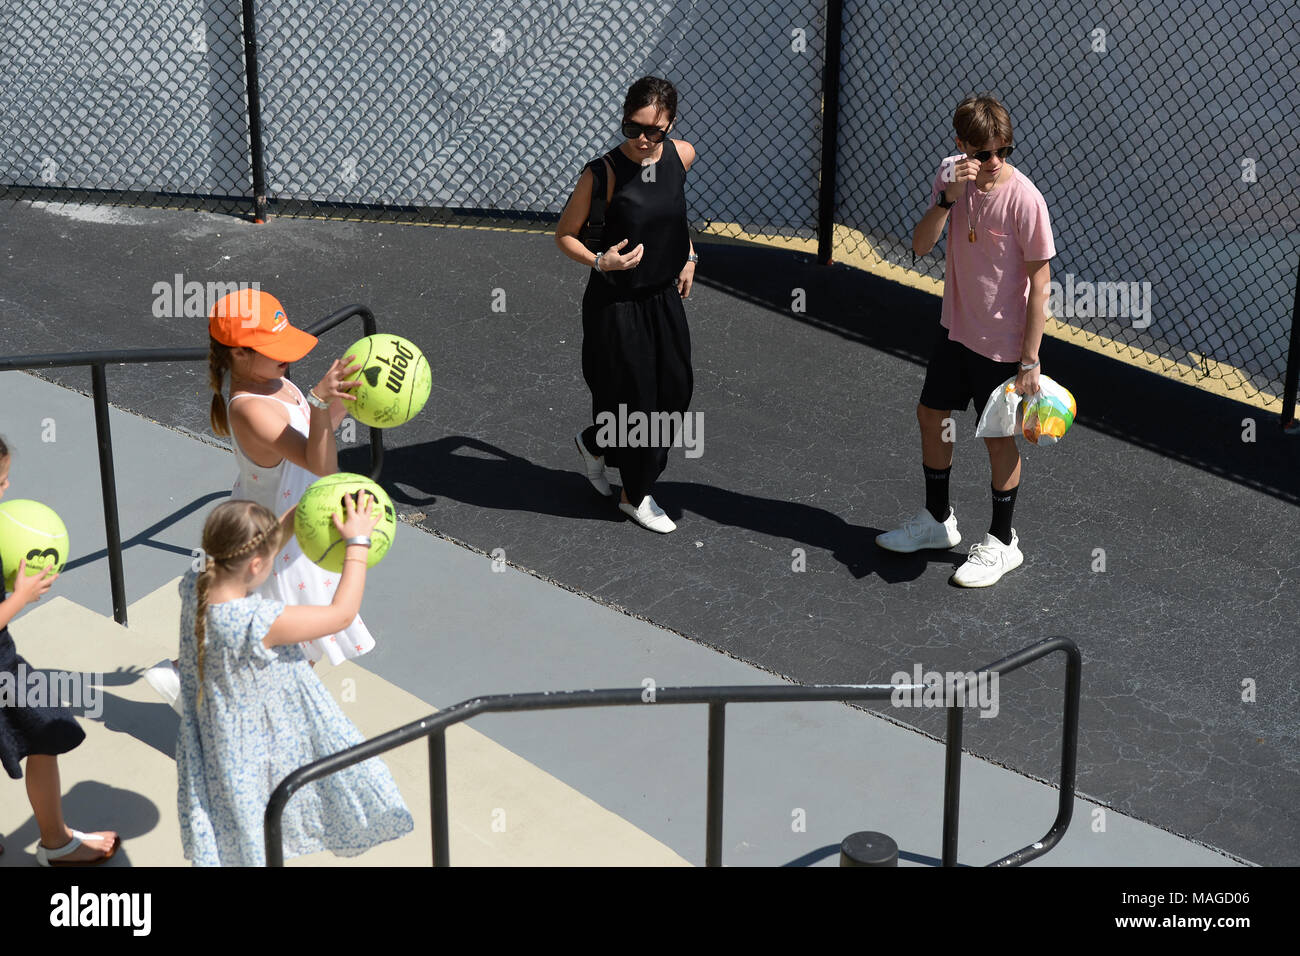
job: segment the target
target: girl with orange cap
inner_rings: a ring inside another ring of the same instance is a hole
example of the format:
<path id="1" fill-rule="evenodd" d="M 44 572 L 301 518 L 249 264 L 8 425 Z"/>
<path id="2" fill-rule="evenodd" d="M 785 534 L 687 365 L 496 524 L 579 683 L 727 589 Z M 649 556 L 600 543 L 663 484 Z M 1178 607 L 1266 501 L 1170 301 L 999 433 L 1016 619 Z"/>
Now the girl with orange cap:
<path id="1" fill-rule="evenodd" d="M 255 501 L 279 515 L 294 507 L 307 487 L 319 477 L 339 471 L 334 431 L 347 413 L 344 405 L 358 381 L 347 378 L 362 368 L 335 360 L 318 384 L 304 395 L 285 375 L 291 362 L 300 360 L 316 345 L 317 338 L 291 325 L 278 299 L 261 290 L 243 289 L 218 300 L 210 313 L 209 385 L 213 392 L 209 417 L 215 434 L 230 437 L 239 472 L 230 497 Z M 262 596 L 289 604 L 329 604 L 340 576 L 322 569 L 309 560 L 291 534 L 275 559 L 275 571 L 259 589 Z M 372 650 L 375 641 L 359 616 L 346 629 L 300 646 L 312 663 L 327 657 L 334 665 Z M 145 671 L 148 682 L 179 710 L 180 674 L 169 660 Z M 228 374 L 229 401 L 221 393 Z"/>

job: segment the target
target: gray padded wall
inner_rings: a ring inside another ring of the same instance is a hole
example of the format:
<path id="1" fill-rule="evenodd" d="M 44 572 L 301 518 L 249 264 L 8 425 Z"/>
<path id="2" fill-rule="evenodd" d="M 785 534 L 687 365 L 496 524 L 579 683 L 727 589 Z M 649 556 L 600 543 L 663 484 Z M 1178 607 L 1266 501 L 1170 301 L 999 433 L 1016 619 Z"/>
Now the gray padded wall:
<path id="1" fill-rule="evenodd" d="M 411 0 L 343 7 L 279 0 L 261 0 L 258 8 L 268 189 L 273 197 L 361 203 L 438 206 L 559 213 L 584 163 L 617 143 L 623 96 L 631 82 L 647 73 L 669 77 L 679 89 L 679 120 L 675 135 L 697 143 L 703 157 L 690 182 L 692 214 L 698 219 L 749 223 L 811 235 L 815 214 L 820 138 L 820 92 L 823 31 L 818 2 L 730 3 L 654 2 L 639 3 L 567 2 L 430 3 Z M 793 53 L 790 32 L 797 25 L 808 35 L 805 52 Z"/>
<path id="2" fill-rule="evenodd" d="M 4 0 L 0 8 L 0 166 L 0 183 L 17 186 L 174 192 L 240 196 L 251 195 L 239 0 L 140 0 L 77 2 L 70 0 Z"/>

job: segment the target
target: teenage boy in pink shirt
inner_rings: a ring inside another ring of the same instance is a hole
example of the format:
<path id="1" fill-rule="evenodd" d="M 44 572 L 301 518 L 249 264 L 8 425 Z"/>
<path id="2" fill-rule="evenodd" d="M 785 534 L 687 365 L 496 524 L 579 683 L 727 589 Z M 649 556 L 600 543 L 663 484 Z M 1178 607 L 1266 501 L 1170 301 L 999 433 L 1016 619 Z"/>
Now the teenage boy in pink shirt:
<path id="1" fill-rule="evenodd" d="M 1050 260 L 1056 253 L 1044 198 L 1030 180 L 1006 161 L 1012 153 L 1013 132 L 1008 111 L 992 96 L 969 97 L 958 106 L 953 121 L 959 155 L 944 160 L 932 186 L 929 208 L 914 231 L 913 249 L 919 256 L 928 253 L 940 239 L 949 216 L 953 220 L 948 239 L 940 328 L 916 412 L 921 432 L 926 494 L 925 508 L 900 528 L 877 536 L 877 545 L 896 552 L 954 548 L 961 540 L 948 496 L 954 444 L 944 421 L 973 402 L 978 417 L 994 388 L 1014 376 L 1018 393 L 1035 393 L 1040 375 L 1039 348 L 1045 325 Z M 966 587 L 989 587 L 1024 560 L 1011 520 L 1021 475 L 1021 461 L 1015 438 L 985 438 L 991 468 L 992 520 L 984 539 L 971 547 L 966 562 L 953 574 L 953 583 Z"/>

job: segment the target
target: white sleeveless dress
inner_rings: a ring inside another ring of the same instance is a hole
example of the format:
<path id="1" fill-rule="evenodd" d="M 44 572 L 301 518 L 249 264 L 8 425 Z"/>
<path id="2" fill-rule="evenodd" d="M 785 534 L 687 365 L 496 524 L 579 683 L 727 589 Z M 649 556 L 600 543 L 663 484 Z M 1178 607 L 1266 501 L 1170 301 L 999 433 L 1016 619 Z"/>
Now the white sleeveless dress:
<path id="1" fill-rule="evenodd" d="M 285 459 L 270 469 L 254 463 L 245 455 L 232 431 L 231 441 L 239 471 L 230 497 L 256 501 L 278 516 L 298 502 L 306 488 L 318 478 L 313 473 Z M 330 605 L 340 575 L 322 569 L 305 556 L 294 536 L 276 556 L 274 574 L 255 592 L 268 599 L 281 601 L 286 605 Z M 298 645 L 309 660 L 316 661 L 326 657 L 335 665 L 369 652 L 376 644 L 359 616 L 344 631 Z M 300 390 L 290 381 L 283 379 L 297 399 L 295 404 L 274 397 L 243 393 L 234 396 L 229 400 L 259 399 L 279 402 L 288 408 L 291 426 L 306 438 L 310 430 L 309 407 Z"/>

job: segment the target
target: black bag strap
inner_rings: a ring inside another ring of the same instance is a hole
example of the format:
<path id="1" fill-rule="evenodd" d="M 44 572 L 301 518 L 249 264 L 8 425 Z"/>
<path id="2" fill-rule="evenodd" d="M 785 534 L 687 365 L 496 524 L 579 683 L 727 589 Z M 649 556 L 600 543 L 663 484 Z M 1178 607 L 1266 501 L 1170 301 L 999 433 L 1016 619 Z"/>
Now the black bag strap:
<path id="1" fill-rule="evenodd" d="M 593 175 L 593 185 L 588 218 L 583 238 L 587 247 L 593 251 L 603 251 L 602 241 L 607 207 L 608 182 L 606 165 L 607 159 L 603 156 L 587 164 Z"/>

